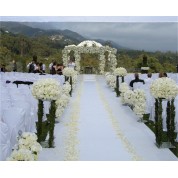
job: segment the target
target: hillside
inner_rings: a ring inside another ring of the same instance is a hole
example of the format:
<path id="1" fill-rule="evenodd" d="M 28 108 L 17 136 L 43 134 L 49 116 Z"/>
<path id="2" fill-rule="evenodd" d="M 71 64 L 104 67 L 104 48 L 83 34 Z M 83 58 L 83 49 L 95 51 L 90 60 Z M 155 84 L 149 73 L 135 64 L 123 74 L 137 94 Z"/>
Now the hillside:
<path id="1" fill-rule="evenodd" d="M 68 29 L 62 30 L 57 29 L 57 27 L 58 23 L 44 22 L 46 23 L 26 22 L 20 22 L 22 23 L 16 22 L 1 22 L 1 25 L 4 30 L 7 30 L 15 34 L 22 34 L 30 37 L 47 36 L 52 37 L 50 38 L 55 39 L 55 37 L 59 40 L 58 36 L 63 37 L 63 40 L 66 40 L 70 42 L 71 45 L 72 41 L 74 44 L 77 44 L 85 40 L 94 40 L 102 44 L 103 45 L 108 44 L 113 47 L 117 49 L 130 49 L 128 48 L 118 44 L 113 41 L 109 40 L 97 39 L 92 39 L 86 38 L 79 34 Z"/>
<path id="2" fill-rule="evenodd" d="M 62 63 L 62 49 L 67 45 L 73 44 L 77 44 L 86 39 L 78 33 L 68 30 L 47 30 L 36 28 L 29 27 L 21 23 L 15 22 L 1 22 L 0 25 L 0 64 L 5 64 L 10 71 L 10 64 L 13 59 L 17 60 L 18 64 L 19 71 L 26 71 L 26 67 L 27 63 L 31 61 L 33 55 L 38 55 L 38 61 L 44 62 L 47 66 L 52 60 L 56 60 L 60 63 Z M 162 71 L 169 72 L 175 72 L 176 68 L 175 67 L 178 61 L 177 54 L 172 52 L 166 52 L 166 53 L 158 51 L 156 52 L 149 52 L 137 50 L 132 50 L 121 46 L 111 41 L 107 41 L 100 39 L 92 39 L 104 45 L 108 44 L 118 49 L 117 60 L 118 66 L 122 66 L 128 69 L 128 71 L 134 72 L 142 66 L 142 57 L 145 53 L 148 57 L 148 62 L 152 72 L 158 72 Z M 83 56 L 87 59 L 86 61 L 90 59 L 93 60 L 91 54 L 87 54 Z"/>

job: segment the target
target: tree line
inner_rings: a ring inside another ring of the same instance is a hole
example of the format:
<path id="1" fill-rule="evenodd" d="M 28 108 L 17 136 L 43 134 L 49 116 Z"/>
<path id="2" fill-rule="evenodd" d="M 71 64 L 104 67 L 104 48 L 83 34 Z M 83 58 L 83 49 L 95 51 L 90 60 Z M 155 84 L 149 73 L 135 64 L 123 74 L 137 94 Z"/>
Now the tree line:
<path id="1" fill-rule="evenodd" d="M 47 67 L 55 59 L 58 63 L 62 63 L 62 49 L 66 46 L 64 45 L 69 45 L 69 42 L 60 40 L 53 40 L 48 36 L 43 35 L 36 37 L 29 37 L 22 35 L 18 34 L 14 34 L 4 31 L 1 28 L 0 33 L 0 64 L 5 64 L 8 71 L 10 71 L 10 67 L 12 60 L 16 60 L 18 68 L 18 71 L 25 72 L 27 71 L 26 66 L 32 59 L 32 56 L 36 55 L 38 57 L 38 61 L 45 63 Z M 176 72 L 176 65 L 178 64 L 178 60 L 177 53 L 171 52 L 170 51 L 166 52 L 157 51 L 155 52 L 149 52 L 138 50 L 129 50 L 125 49 L 119 50 L 118 48 L 117 56 L 116 54 L 118 67 L 122 66 L 126 68 L 129 72 L 133 72 L 137 71 L 142 67 L 142 63 L 143 55 L 146 55 L 148 60 L 148 65 L 150 68 L 150 72 Z M 99 63 L 96 60 L 98 55 L 88 54 L 82 55 L 81 65 L 83 66 L 94 65 L 94 67 L 97 67 Z"/>

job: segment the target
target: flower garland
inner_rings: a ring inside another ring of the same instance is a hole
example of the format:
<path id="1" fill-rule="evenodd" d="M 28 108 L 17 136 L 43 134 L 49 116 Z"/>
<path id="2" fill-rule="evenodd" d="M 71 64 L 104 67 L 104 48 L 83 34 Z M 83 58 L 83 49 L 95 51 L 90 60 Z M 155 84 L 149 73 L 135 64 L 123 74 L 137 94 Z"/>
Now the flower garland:
<path id="1" fill-rule="evenodd" d="M 81 84 L 78 88 L 76 97 L 71 106 L 72 110 L 70 114 L 70 119 L 68 123 L 65 125 L 68 127 L 68 131 L 65 141 L 66 139 L 65 148 L 65 153 L 64 160 L 69 161 L 75 161 L 79 159 L 79 153 L 77 148 L 77 144 L 79 143 L 77 135 L 78 135 L 78 123 L 80 107 L 80 102 L 81 92 L 83 87 L 83 83 L 81 81 Z"/>

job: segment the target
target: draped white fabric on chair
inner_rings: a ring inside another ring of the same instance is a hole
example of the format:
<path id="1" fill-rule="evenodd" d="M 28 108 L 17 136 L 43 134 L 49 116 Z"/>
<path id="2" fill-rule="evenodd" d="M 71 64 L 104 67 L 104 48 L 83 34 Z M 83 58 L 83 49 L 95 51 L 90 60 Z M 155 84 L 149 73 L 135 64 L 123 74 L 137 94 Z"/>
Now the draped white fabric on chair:
<path id="1" fill-rule="evenodd" d="M 25 110 L 21 108 L 12 107 L 8 109 L 5 109 L 3 112 L 3 117 L 2 117 L 5 124 L 7 124 L 7 125 L 9 129 L 10 137 L 11 147 L 12 147 L 16 144 L 17 140 L 17 138 L 19 130 L 21 130 L 23 133 L 25 130 Z"/>
<path id="2" fill-rule="evenodd" d="M 7 125 L 1 121 L 0 122 L 0 161 L 3 161 L 4 160 L 10 155 L 11 151 L 10 136 L 9 130 Z"/>

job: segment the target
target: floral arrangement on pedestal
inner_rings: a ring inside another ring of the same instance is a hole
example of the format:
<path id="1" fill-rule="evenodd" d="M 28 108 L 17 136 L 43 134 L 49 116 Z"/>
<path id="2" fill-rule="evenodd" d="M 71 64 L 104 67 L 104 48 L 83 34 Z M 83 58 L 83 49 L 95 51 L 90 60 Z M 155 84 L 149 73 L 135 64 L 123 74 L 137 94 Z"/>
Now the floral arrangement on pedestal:
<path id="1" fill-rule="evenodd" d="M 113 89 L 115 88 L 116 84 L 116 77 L 113 75 L 108 73 L 106 74 L 105 75 L 106 79 L 106 83 Z"/>
<path id="2" fill-rule="evenodd" d="M 124 82 L 124 76 L 128 75 L 127 74 L 127 72 L 125 68 L 121 67 L 118 67 L 120 68 L 116 68 L 114 71 L 114 75 L 116 76 L 116 86 L 115 89 L 117 98 L 119 95 L 120 97 L 119 83 L 119 77 L 122 77 L 122 82 Z"/>
<path id="3" fill-rule="evenodd" d="M 117 50 L 108 46 L 102 46 L 101 44 L 94 41 L 90 41 L 88 40 L 82 42 L 78 45 L 71 45 L 65 46 L 65 47 L 62 52 L 62 57 L 64 65 L 65 66 L 67 66 L 69 61 L 69 55 L 70 51 L 74 51 L 75 62 L 76 68 L 77 71 L 80 72 L 80 67 L 81 53 L 98 53 L 99 55 L 100 64 L 99 65 L 99 72 L 100 74 L 104 74 L 105 62 L 105 57 L 104 53 L 107 51 L 109 52 L 110 68 L 111 71 L 115 71 L 113 70 L 115 69 L 117 64 L 116 55 Z"/>
<path id="4" fill-rule="evenodd" d="M 167 100 L 167 117 L 166 121 L 167 127 L 167 134 L 168 142 L 172 142 L 170 143 L 174 145 L 175 143 L 174 135 L 175 131 L 175 113 L 174 100 L 178 93 L 178 88 L 175 81 L 169 78 L 165 77 L 157 79 L 154 81 L 153 81 L 150 87 L 151 93 L 155 99 L 155 130 L 156 142 L 158 146 L 158 147 L 162 147 L 163 141 L 163 136 L 162 109 L 162 99 Z"/>
<path id="5" fill-rule="evenodd" d="M 53 141 L 54 139 L 54 134 L 55 116 L 56 109 L 55 100 L 57 100 L 61 93 L 62 89 L 59 82 L 57 80 L 49 78 L 50 79 L 42 79 L 38 81 L 35 82 L 32 86 L 32 94 L 37 100 L 38 98 L 38 117 L 37 130 L 38 142 L 40 143 L 42 140 L 42 126 L 43 110 L 44 106 L 42 102 L 46 100 L 51 102 L 48 119 L 49 125 L 49 139 L 48 141 L 49 147 L 54 147 Z"/>
<path id="6" fill-rule="evenodd" d="M 37 142 L 37 137 L 35 133 L 25 132 L 20 136 L 18 138 L 18 144 L 15 146 L 16 148 L 12 153 L 10 157 L 6 159 L 9 161 L 34 161 L 38 160 L 38 157 L 39 153 L 42 149 L 41 145 Z"/>

